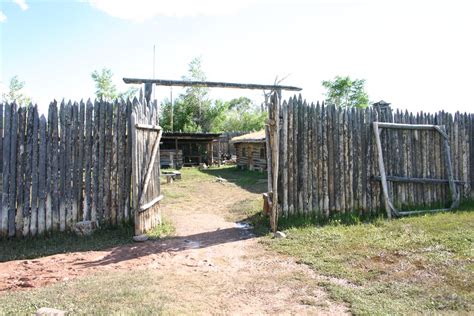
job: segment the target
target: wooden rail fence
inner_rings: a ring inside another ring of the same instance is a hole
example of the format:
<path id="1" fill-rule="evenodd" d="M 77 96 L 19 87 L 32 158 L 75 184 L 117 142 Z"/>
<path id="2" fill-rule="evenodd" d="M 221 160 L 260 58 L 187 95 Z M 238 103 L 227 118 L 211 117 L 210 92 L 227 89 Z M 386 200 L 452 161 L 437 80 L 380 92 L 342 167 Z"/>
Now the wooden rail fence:
<path id="1" fill-rule="evenodd" d="M 137 203 L 131 199 L 134 187 L 131 181 L 132 169 L 132 140 L 130 136 L 134 127 L 131 123 L 132 112 L 145 114 L 149 112 L 148 106 L 136 100 L 130 101 L 111 102 L 95 101 L 69 103 L 53 101 L 49 106 L 48 117 L 38 115 L 37 106 L 20 107 L 14 104 L 0 104 L 0 134 L 3 140 L 0 142 L 1 180 L 0 235 L 4 237 L 18 237 L 33 236 L 53 231 L 64 231 L 72 229 L 78 221 L 91 221 L 103 226 L 112 226 L 133 218 Z M 158 118 L 156 114 L 153 118 L 158 126 Z"/>
<path id="2" fill-rule="evenodd" d="M 293 215 L 329 216 L 336 213 L 355 212 L 362 214 L 377 213 L 385 208 L 380 179 L 377 149 L 372 125 L 373 121 L 413 124 L 443 125 L 446 131 L 451 154 L 454 182 L 462 200 L 473 198 L 474 174 L 474 115 L 465 113 L 411 113 L 371 107 L 364 109 L 352 108 L 348 109 L 320 104 L 309 104 L 300 96 L 291 98 L 283 103 L 277 102 L 270 107 L 270 122 L 274 112 L 279 113 L 278 132 L 278 164 L 277 189 L 278 213 L 285 217 Z M 394 205 L 399 209 L 405 209 L 439 207 L 449 207 L 452 200 L 448 183 L 448 177 L 441 134 L 428 130 L 381 129 L 381 139 L 385 170 L 387 175 L 389 196 Z"/>

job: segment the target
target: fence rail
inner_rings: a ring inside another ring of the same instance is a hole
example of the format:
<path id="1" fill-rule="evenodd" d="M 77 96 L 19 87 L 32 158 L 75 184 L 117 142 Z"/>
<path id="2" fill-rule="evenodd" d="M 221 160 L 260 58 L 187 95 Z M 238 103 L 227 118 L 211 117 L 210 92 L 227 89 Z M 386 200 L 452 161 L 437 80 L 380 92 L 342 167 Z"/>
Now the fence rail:
<path id="1" fill-rule="evenodd" d="M 131 115 L 134 108 L 146 108 L 147 104 L 142 104 L 137 101 L 104 102 L 98 100 L 77 103 L 63 102 L 58 106 L 56 101 L 50 104 L 47 118 L 43 115 L 39 116 L 36 106 L 19 107 L 15 104 L 1 104 L 0 109 L 0 127 L 3 137 L 0 143 L 0 154 L 2 173 L 2 179 L 0 217 L 0 236 L 32 236 L 46 232 L 71 230 L 78 221 L 89 220 L 106 226 L 113 225 L 133 218 L 134 203 L 131 199 L 132 185 L 131 180 L 132 166 Z"/>
<path id="2" fill-rule="evenodd" d="M 474 182 L 474 114 L 438 112 L 434 114 L 401 112 L 372 107 L 365 109 L 352 108 L 348 109 L 320 104 L 309 104 L 300 97 L 291 98 L 280 105 L 279 139 L 278 198 L 279 213 L 284 216 L 303 215 L 328 216 L 332 214 L 355 211 L 364 214 L 377 213 L 384 208 L 378 163 L 378 157 L 372 125 L 374 121 L 399 123 L 441 125 L 445 126 L 450 146 L 454 180 L 462 199 L 472 198 Z M 432 130 L 416 130 L 382 129 L 381 140 L 386 172 L 388 177 L 390 197 L 396 207 L 402 209 L 418 207 L 449 206 L 451 199 L 443 149 L 443 138 L 440 133 L 433 132 Z M 435 179 L 415 182 L 397 181 L 402 178 Z"/>

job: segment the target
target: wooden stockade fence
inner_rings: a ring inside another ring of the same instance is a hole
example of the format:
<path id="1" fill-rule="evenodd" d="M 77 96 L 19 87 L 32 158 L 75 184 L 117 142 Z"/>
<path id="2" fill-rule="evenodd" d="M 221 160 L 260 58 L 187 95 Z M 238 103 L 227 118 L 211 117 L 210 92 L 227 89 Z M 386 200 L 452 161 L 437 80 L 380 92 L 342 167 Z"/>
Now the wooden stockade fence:
<path id="1" fill-rule="evenodd" d="M 320 104 L 309 104 L 300 97 L 291 98 L 283 103 L 271 102 L 269 126 L 276 123 L 278 129 L 276 133 L 269 132 L 270 139 L 269 146 L 277 139 L 278 159 L 277 188 L 278 214 L 285 217 L 296 215 L 328 217 L 337 213 L 354 212 L 361 214 L 373 214 L 385 209 L 373 124 L 374 121 L 409 124 L 424 124 L 444 126 L 448 146 L 444 143 L 442 133 L 433 132 L 433 129 L 409 130 L 386 128 L 379 130 L 390 200 L 398 210 L 407 210 L 439 207 L 443 208 L 452 206 L 453 198 L 448 179 L 452 179 L 460 199 L 473 199 L 474 173 L 474 115 L 470 114 L 438 112 L 434 114 L 394 111 L 389 108 L 370 107 L 366 109 L 342 108 Z M 447 155 L 442 151 L 449 149 L 452 166 L 452 177 L 448 173 Z M 270 156 L 269 161 L 275 163 L 275 159 Z M 275 111 L 279 120 L 275 121 Z"/>
<path id="2" fill-rule="evenodd" d="M 112 226 L 133 218 L 138 204 L 137 195 L 132 193 L 137 186 L 131 181 L 132 171 L 132 151 L 137 147 L 129 136 L 136 132 L 132 122 L 132 112 L 137 122 L 145 121 L 142 116 L 153 112 L 153 121 L 157 124 L 156 106 L 146 105 L 136 100 L 115 102 L 90 101 L 77 103 L 62 102 L 59 106 L 56 101 L 50 104 L 47 119 L 44 115 L 38 116 L 37 106 L 19 107 L 15 104 L 1 104 L 0 109 L 0 133 L 3 137 L 0 143 L 0 153 L 2 173 L 0 220 L 0 236 L 17 237 L 33 236 L 49 232 L 71 230 L 78 221 L 91 221 L 103 226 Z M 159 189 L 154 182 L 157 178 L 155 174 L 151 190 L 155 194 Z M 142 149 L 141 154 L 148 153 Z M 140 159 L 147 160 L 142 155 Z"/>

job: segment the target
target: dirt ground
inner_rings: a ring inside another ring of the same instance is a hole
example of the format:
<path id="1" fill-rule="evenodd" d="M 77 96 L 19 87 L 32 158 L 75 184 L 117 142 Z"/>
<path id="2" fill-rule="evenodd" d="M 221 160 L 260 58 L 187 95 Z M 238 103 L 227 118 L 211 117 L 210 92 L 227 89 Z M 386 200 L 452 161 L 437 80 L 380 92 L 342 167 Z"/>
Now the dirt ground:
<path id="1" fill-rule="evenodd" d="M 321 278 L 305 265 L 295 263 L 292 259 L 265 250 L 251 230 L 227 220 L 232 209 L 242 201 L 260 198 L 261 194 L 250 192 L 234 184 L 205 181 L 196 186 L 175 187 L 175 194 L 183 193 L 182 198 L 163 202 L 163 214 L 177 229 L 174 237 L 156 241 L 150 241 L 115 247 L 104 251 L 94 251 L 60 254 L 33 260 L 23 260 L 0 263 L 0 296 L 2 291 L 29 290 L 95 273 L 111 273 L 118 271 L 153 269 L 163 276 L 162 291 L 175 300 L 166 303 L 165 310 L 172 312 L 206 314 L 344 314 L 348 313 L 347 307 L 330 300 L 324 290 L 316 285 Z"/>

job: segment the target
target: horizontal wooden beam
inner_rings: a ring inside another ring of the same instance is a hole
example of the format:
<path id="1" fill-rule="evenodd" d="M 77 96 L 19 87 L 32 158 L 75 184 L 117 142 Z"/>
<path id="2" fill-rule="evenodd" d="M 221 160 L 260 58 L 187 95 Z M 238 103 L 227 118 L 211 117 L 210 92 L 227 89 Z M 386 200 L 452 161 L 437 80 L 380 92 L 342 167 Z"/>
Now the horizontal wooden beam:
<path id="1" fill-rule="evenodd" d="M 400 211 L 397 213 L 401 216 L 404 216 L 418 214 L 436 212 L 444 212 L 452 210 L 449 208 L 445 208 L 443 209 L 437 209 L 427 210 L 409 211 Z"/>
<path id="2" fill-rule="evenodd" d="M 137 129 L 141 129 L 155 131 L 159 131 L 163 129 L 160 126 L 156 125 L 140 124 L 135 124 L 135 126 Z"/>
<path id="3" fill-rule="evenodd" d="M 419 183 L 430 184 L 434 183 L 445 184 L 449 183 L 449 179 L 444 179 L 422 178 L 403 177 L 397 176 L 386 176 L 386 180 L 393 182 L 414 183 Z M 377 181 L 381 181 L 381 176 L 372 176 L 372 179 Z M 459 180 L 454 180 L 455 183 L 460 184 L 464 184 L 464 182 Z"/>
<path id="4" fill-rule="evenodd" d="M 430 130 L 434 130 L 437 125 L 417 124 L 409 124 L 395 123 L 381 122 L 377 122 L 379 128 L 383 128 L 400 129 L 411 129 Z"/>
<path id="5" fill-rule="evenodd" d="M 302 88 L 292 86 L 272 85 L 253 84 L 235 83 L 222 82 L 200 81 L 175 80 L 153 79 L 126 78 L 125 78 L 122 80 L 127 84 L 154 84 L 160 86 L 200 87 L 219 88 L 247 89 L 256 90 L 276 90 L 297 91 L 301 91 Z"/>
<path id="6" fill-rule="evenodd" d="M 163 195 L 159 195 L 159 196 L 155 198 L 149 202 L 139 207 L 139 211 L 142 212 L 143 212 L 150 208 L 163 199 L 164 197 Z"/>

